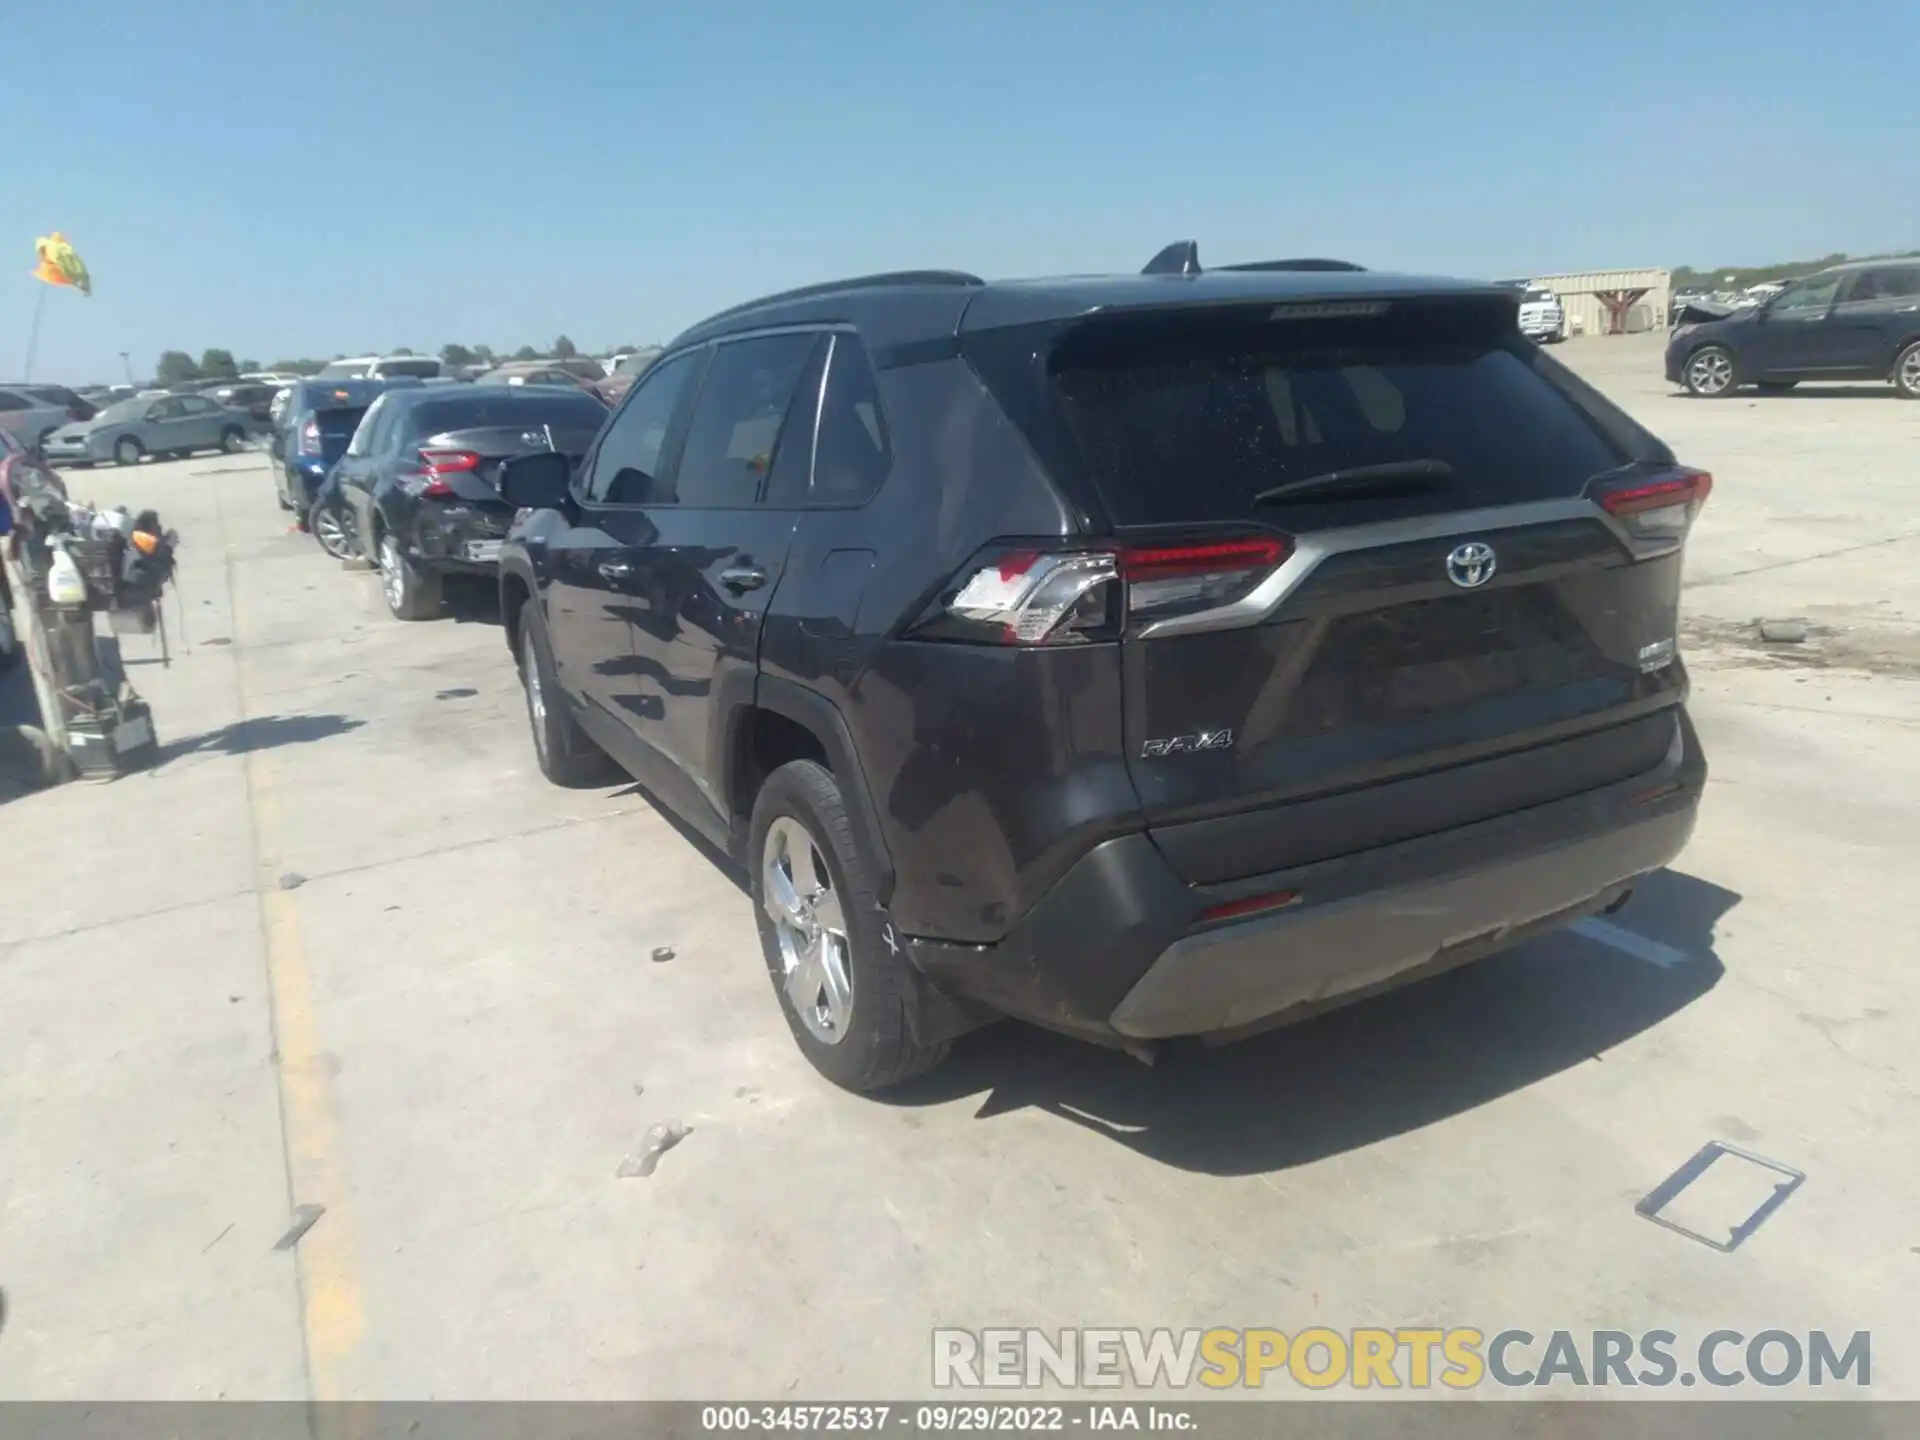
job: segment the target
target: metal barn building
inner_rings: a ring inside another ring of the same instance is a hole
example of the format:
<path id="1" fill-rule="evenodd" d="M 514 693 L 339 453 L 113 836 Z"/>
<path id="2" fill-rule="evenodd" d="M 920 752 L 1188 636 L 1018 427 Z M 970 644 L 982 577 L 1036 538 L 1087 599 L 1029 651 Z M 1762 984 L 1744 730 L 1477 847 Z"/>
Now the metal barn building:
<path id="1" fill-rule="evenodd" d="M 1666 269 L 1630 269 L 1537 276 L 1529 282 L 1530 286 L 1552 289 L 1560 298 L 1570 334 L 1595 335 L 1642 332 L 1664 326 L 1671 304 L 1671 272 Z"/>

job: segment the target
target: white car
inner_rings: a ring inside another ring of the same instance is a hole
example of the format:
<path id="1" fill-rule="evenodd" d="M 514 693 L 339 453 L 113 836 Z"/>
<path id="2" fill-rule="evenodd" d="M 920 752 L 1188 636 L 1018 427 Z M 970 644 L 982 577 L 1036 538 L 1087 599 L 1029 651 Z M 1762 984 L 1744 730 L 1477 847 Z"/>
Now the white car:
<path id="1" fill-rule="evenodd" d="M 1534 287 L 1524 291 L 1519 312 L 1519 328 L 1526 337 L 1540 343 L 1557 343 L 1566 337 L 1566 319 L 1563 307 L 1557 295 L 1549 289 Z"/>
<path id="2" fill-rule="evenodd" d="M 398 377 L 410 377 L 424 380 L 441 376 L 444 372 L 442 362 L 435 358 L 424 356 L 364 356 L 345 358 L 330 362 L 312 378 L 323 380 L 356 379 L 392 379 Z"/>

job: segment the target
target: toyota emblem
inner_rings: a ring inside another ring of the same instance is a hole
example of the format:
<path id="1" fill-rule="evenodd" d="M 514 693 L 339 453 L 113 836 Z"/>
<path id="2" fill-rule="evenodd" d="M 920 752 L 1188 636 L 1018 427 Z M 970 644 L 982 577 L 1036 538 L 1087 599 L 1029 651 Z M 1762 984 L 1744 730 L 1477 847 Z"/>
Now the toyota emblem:
<path id="1" fill-rule="evenodd" d="M 1456 546 L 1446 559 L 1446 569 L 1449 580 L 1458 587 L 1469 589 L 1480 587 L 1493 577 L 1498 566 L 1493 548 L 1483 542 L 1473 541 Z"/>

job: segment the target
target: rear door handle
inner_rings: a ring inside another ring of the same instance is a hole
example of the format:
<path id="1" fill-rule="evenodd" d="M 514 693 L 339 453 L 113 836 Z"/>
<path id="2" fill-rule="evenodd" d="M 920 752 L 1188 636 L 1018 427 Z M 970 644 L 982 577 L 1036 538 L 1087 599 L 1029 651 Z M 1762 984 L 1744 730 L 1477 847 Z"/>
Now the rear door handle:
<path id="1" fill-rule="evenodd" d="M 731 590 L 738 592 L 750 591 L 765 586 L 768 577 L 764 570 L 756 566 L 735 566 L 722 571 L 719 578 L 722 584 Z"/>
<path id="2" fill-rule="evenodd" d="M 617 581 L 631 578 L 634 573 L 634 567 L 630 562 L 620 561 L 609 561 L 598 564 L 597 569 L 601 577 L 609 581 Z"/>

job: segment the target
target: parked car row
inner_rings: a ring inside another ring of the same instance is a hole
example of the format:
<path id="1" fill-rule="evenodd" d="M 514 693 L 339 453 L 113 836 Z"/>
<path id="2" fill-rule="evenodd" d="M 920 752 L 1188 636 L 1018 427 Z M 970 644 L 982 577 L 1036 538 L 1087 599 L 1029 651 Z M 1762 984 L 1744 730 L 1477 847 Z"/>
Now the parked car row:
<path id="1" fill-rule="evenodd" d="M 1317 260 L 1204 271 L 1187 243 L 1164 251 L 1141 275 L 998 284 L 947 271 L 886 275 L 770 296 L 695 325 L 648 364 L 610 415 L 582 390 L 528 383 L 335 395 L 361 412 L 315 503 L 338 507 L 342 544 L 374 559 L 395 615 L 427 616 L 448 568 L 493 569 L 539 768 L 561 785 L 629 776 L 746 870 L 771 986 L 799 1048 L 832 1081 L 866 1091 L 924 1072 L 966 1029 L 1009 1015 L 1144 1055 L 1183 1037 L 1227 1040 L 1456 965 L 1624 901 L 1689 837 L 1706 775 L 1676 644 L 1682 549 L 1712 482 L 1522 335 L 1512 287 L 1403 278 Z"/>

